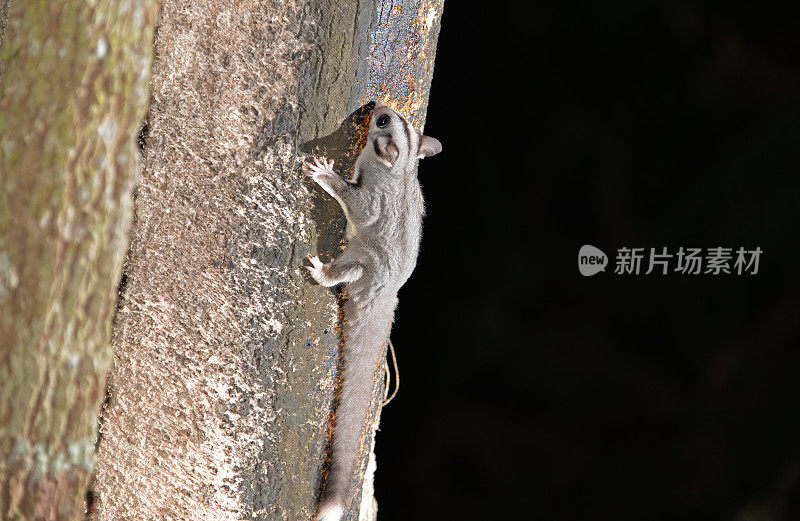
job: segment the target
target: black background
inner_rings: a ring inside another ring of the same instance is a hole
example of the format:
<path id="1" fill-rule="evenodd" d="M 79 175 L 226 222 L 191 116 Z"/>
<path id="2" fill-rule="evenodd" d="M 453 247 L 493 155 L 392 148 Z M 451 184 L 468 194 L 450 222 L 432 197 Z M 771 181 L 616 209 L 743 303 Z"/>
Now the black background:
<path id="1" fill-rule="evenodd" d="M 425 132 L 443 141 L 444 153 L 421 162 L 420 176 L 428 208 L 418 269 L 401 292 L 393 338 L 399 357 L 402 385 L 399 397 L 384 410 L 378 441 L 377 496 L 383 521 L 449 519 L 800 520 L 800 301 L 797 238 L 800 153 L 800 9 L 757 3 L 637 2 L 446 3 Z M 623 247 L 759 247 L 764 251 L 758 275 L 614 275 L 614 252 Z M 611 256 L 612 268 L 589 279 L 578 274 L 576 257 L 581 244 L 594 244 Z"/>

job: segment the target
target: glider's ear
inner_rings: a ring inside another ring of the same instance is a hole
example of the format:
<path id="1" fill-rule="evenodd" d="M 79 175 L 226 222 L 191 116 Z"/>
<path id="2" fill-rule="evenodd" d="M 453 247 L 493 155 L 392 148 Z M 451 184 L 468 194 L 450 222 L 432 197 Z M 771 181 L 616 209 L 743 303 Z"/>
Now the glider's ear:
<path id="1" fill-rule="evenodd" d="M 442 151 L 442 146 L 440 142 L 436 139 L 425 135 L 421 135 L 419 140 L 418 155 L 417 153 L 418 158 L 430 157 L 439 153 Z"/>

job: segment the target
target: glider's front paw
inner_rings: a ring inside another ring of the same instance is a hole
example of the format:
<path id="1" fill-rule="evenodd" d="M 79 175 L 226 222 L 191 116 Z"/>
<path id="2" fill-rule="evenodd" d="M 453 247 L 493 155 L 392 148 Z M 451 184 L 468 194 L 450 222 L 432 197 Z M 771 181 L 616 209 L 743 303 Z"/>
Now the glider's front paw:
<path id="1" fill-rule="evenodd" d="M 333 169 L 335 161 L 329 161 L 324 157 L 319 158 L 315 157 L 312 163 L 307 162 L 303 164 L 303 169 L 306 175 L 311 178 L 317 183 L 322 185 L 326 179 L 330 179 L 337 176 Z"/>

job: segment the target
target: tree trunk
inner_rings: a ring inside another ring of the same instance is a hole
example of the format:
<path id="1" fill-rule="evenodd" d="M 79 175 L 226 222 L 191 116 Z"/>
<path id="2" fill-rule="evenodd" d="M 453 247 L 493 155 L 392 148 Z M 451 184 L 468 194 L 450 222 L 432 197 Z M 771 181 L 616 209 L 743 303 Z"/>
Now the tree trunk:
<path id="1" fill-rule="evenodd" d="M 56 3 L 30 0 L 10 3 L 0 0 L 0 339 L 0 519 L 80 519 L 84 512 L 87 486 L 94 468 L 98 412 L 105 391 L 105 376 L 111 360 L 110 327 L 131 217 L 131 193 L 140 164 L 134 139 L 145 110 L 152 37 L 157 12 L 151 0 L 103 1 L 68 0 Z"/>
<path id="2" fill-rule="evenodd" d="M 109 400 L 103 414 L 93 517 L 104 520 L 308 519 L 314 514 L 326 455 L 327 432 L 337 373 L 337 294 L 312 282 L 302 267 L 306 255 L 320 252 L 329 259 L 340 247 L 344 221 L 337 204 L 309 185 L 300 171 L 304 153 L 315 149 L 351 169 L 358 152 L 362 114 L 356 109 L 373 98 L 388 101 L 420 127 L 424 119 L 442 8 L 442 0 L 362 3 L 306 1 L 215 0 L 199 4 L 165 0 L 155 41 L 151 107 L 143 140 L 145 164 L 135 203 L 135 219 L 121 300 L 113 331 L 114 361 L 109 377 Z M 375 519 L 370 477 L 348 509 L 349 519 Z M 374 427 L 363 439 L 362 470 L 370 459 Z M 376 381 L 375 422 L 376 426 L 380 382 Z"/>

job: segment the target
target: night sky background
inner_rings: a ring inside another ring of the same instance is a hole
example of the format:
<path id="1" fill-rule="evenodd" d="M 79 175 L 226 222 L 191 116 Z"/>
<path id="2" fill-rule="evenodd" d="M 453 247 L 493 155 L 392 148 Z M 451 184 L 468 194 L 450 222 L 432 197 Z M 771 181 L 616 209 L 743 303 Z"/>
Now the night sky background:
<path id="1" fill-rule="evenodd" d="M 765 3 L 639 1 L 445 3 L 425 133 L 441 139 L 444 153 L 421 162 L 420 175 L 428 210 L 418 268 L 401 293 L 393 336 L 403 383 L 398 397 L 384 409 L 377 445 L 377 495 L 382 520 L 489 519 L 775 521 L 800 519 L 800 292 L 797 225 L 800 219 L 800 8 Z M 614 254 L 619 247 L 682 247 L 763 249 L 758 275 L 614 275 Z M 577 255 L 582 244 L 594 244 L 610 256 L 611 268 L 589 279 L 578 274 Z"/>

